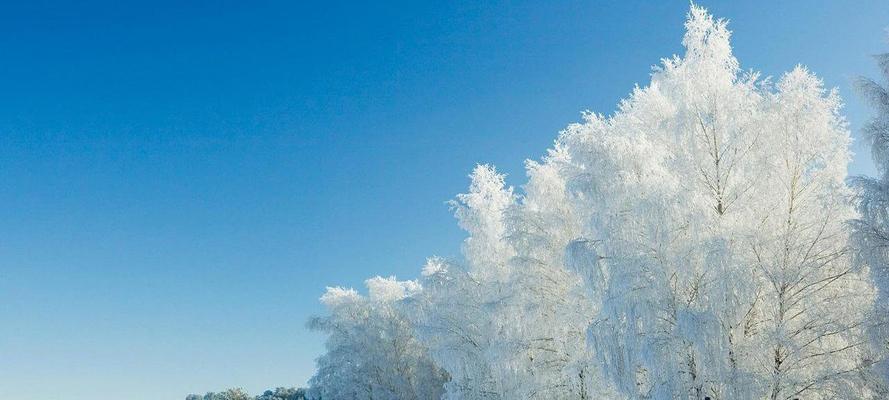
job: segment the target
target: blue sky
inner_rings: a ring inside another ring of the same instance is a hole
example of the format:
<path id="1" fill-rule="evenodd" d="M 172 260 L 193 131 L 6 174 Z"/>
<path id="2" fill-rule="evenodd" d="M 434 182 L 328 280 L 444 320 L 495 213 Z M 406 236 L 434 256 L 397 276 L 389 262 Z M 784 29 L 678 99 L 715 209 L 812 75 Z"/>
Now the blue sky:
<path id="1" fill-rule="evenodd" d="M 3 4 L 0 14 L 0 305 L 0 399 L 179 399 L 190 393 L 240 386 L 254 392 L 273 386 L 304 385 L 322 348 L 322 337 L 303 328 L 308 316 L 322 311 L 316 300 L 327 285 L 361 286 L 363 279 L 377 274 L 413 278 L 429 255 L 456 256 L 462 236 L 444 202 L 467 186 L 467 174 L 476 163 L 491 162 L 509 174 L 510 184 L 522 184 L 522 160 L 541 156 L 563 126 L 578 119 L 583 109 L 610 113 L 636 82 L 646 84 L 651 67 L 662 58 L 679 52 L 687 2 L 461 3 L 198 2 L 84 2 Z M 853 132 L 869 114 L 849 89 L 855 75 L 878 76 L 870 55 L 888 51 L 889 2 L 879 1 L 841 2 L 700 1 L 716 15 L 731 19 L 735 51 L 743 66 L 775 76 L 801 62 L 841 91 Z M 852 173 L 874 173 L 866 148 L 856 144 Z"/>

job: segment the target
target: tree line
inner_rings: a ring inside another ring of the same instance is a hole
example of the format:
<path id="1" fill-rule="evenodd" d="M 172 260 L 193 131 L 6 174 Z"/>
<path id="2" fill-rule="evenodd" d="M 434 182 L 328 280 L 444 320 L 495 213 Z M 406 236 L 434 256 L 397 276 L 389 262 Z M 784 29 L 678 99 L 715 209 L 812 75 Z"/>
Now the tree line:
<path id="1" fill-rule="evenodd" d="M 186 396 L 186 400 L 307 400 L 306 394 L 306 390 L 302 388 L 291 388 L 279 387 L 273 390 L 266 390 L 263 394 L 256 396 L 251 396 L 242 389 L 238 388 L 228 389 L 222 392 L 209 392 L 204 395 L 192 394 Z"/>
<path id="2" fill-rule="evenodd" d="M 460 259 L 429 258 L 417 280 L 376 277 L 366 280 L 367 293 L 333 286 L 320 298 L 329 313 L 312 319 L 308 327 L 326 334 L 326 347 L 304 396 L 328 399 L 463 399 L 467 400 L 554 399 L 889 399 L 889 115 L 889 90 L 878 82 L 862 78 L 857 86 L 878 112 L 864 128 L 881 176 L 847 178 L 851 139 L 838 94 L 802 65 L 774 79 L 742 68 L 732 52 L 727 23 L 693 4 L 685 24 L 684 55 L 664 59 L 652 73 L 649 85 L 635 87 L 610 116 L 585 111 L 582 122 L 568 125 L 541 159 L 526 162 L 527 181 L 517 190 L 491 165 L 476 166 L 469 190 L 450 202 L 459 224 L 467 233 Z M 885 77 L 889 79 L 889 55 L 876 57 Z"/>

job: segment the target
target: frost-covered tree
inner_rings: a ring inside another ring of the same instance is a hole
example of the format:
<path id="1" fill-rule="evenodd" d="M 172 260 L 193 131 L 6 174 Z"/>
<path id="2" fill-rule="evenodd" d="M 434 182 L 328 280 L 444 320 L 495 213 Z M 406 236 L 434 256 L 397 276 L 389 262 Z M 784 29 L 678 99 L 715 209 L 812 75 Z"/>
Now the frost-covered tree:
<path id="1" fill-rule="evenodd" d="M 693 5 L 686 22 L 685 55 L 668 58 L 653 72 L 649 86 L 636 88 L 611 117 L 585 112 L 583 122 L 569 125 L 541 161 L 527 161 L 528 181 L 517 194 L 490 165 L 475 168 L 470 189 L 452 203 L 459 224 L 468 233 L 461 260 L 430 259 L 423 269 L 422 291 L 405 286 L 381 307 L 349 290 L 333 289 L 323 298 L 332 315 L 315 323 L 329 334 L 328 353 L 320 359 L 314 385 L 336 389 L 324 398 L 368 398 L 357 392 L 372 382 L 397 382 L 405 376 L 386 367 L 399 364 L 380 352 L 381 320 L 399 326 L 385 337 L 402 337 L 413 345 L 405 360 L 422 360 L 420 371 L 443 371 L 445 399 L 789 399 L 856 399 L 880 396 L 873 385 L 867 385 L 872 357 L 866 320 L 871 314 L 875 292 L 867 264 L 855 262 L 848 221 L 857 216 L 846 179 L 850 139 L 837 94 L 801 65 L 774 81 L 743 71 L 732 53 L 726 21 L 713 19 L 704 9 Z"/>
<path id="2" fill-rule="evenodd" d="M 210 392 L 202 396 L 194 394 L 186 396 L 186 400 L 253 400 L 243 389 L 237 388 L 232 388 L 218 393 Z"/>
<path id="3" fill-rule="evenodd" d="M 302 388 L 289 388 L 279 387 L 274 390 L 267 390 L 261 395 L 254 397 L 250 397 L 246 392 L 239 388 L 233 389 L 229 389 L 223 392 L 218 393 L 210 392 L 204 395 L 191 394 L 186 396 L 186 400 L 306 400 L 306 390 Z"/>
<path id="4" fill-rule="evenodd" d="M 603 394 L 597 369 L 584 341 L 584 332 L 591 319 L 593 309 L 582 294 L 579 277 L 561 266 L 572 218 L 568 215 L 556 215 L 553 209 L 526 202 L 517 203 L 512 189 L 505 186 L 503 177 L 490 166 L 478 166 L 471 175 L 472 181 L 469 193 L 460 195 L 452 204 L 461 226 L 470 234 L 464 244 L 465 263 L 448 262 L 441 259 L 430 259 L 423 271 L 425 287 L 417 325 L 421 337 L 428 345 L 435 361 L 452 376 L 446 385 L 448 399 L 584 399 L 601 398 Z M 546 183 L 542 176 L 532 179 L 526 190 L 545 190 Z"/>
<path id="5" fill-rule="evenodd" d="M 291 388 L 279 387 L 272 390 L 266 390 L 263 394 L 256 397 L 255 400 L 306 400 L 306 391 L 302 388 Z"/>
<path id="6" fill-rule="evenodd" d="M 851 262 L 846 221 L 855 215 L 845 183 L 849 138 L 836 91 L 826 91 L 818 78 L 799 66 L 773 84 L 754 73 L 743 73 L 731 51 L 726 23 L 693 6 L 686 24 L 685 56 L 668 59 L 656 70 L 648 87 L 636 88 L 611 118 L 588 113 L 584 123 L 568 126 L 542 164 L 556 170 L 581 221 L 580 235 L 569 245 L 570 267 L 585 275 L 591 297 L 600 299 L 601 309 L 589 330 L 590 344 L 619 391 L 632 398 L 756 399 L 815 398 L 863 398 L 859 377 L 864 340 L 863 320 L 871 305 L 873 289 L 865 274 Z"/>
<path id="7" fill-rule="evenodd" d="M 468 264 L 450 263 L 441 259 L 430 259 L 423 270 L 425 290 L 417 303 L 417 331 L 436 363 L 448 372 L 450 379 L 446 386 L 448 398 L 483 399 L 500 399 L 506 394 L 509 383 L 502 381 L 501 375 L 505 372 L 494 359 L 506 342 L 501 327 L 506 294 L 509 289 L 507 263 L 514 253 L 504 240 L 506 233 L 505 212 L 516 201 L 512 190 L 504 187 L 503 177 L 487 166 L 480 166 L 473 172 L 470 193 L 461 195 L 452 203 L 461 226 L 471 234 L 465 241 L 463 249 Z"/>
<path id="8" fill-rule="evenodd" d="M 317 360 L 318 370 L 310 382 L 310 397 L 328 399 L 382 400 L 387 399 L 421 400 L 439 398 L 447 376 L 431 362 L 424 347 L 417 338 L 405 312 L 405 301 L 422 290 L 417 282 L 411 281 L 397 281 L 393 278 L 376 277 L 365 281 L 370 295 L 362 296 L 352 289 L 329 288 L 321 300 L 328 308 L 331 315 L 312 319 L 309 324 L 310 328 L 327 333 L 326 353 Z"/>
<path id="9" fill-rule="evenodd" d="M 858 190 L 858 206 L 861 216 L 853 223 L 855 240 L 861 261 L 870 267 L 871 273 L 878 288 L 877 308 L 875 312 L 871 332 L 874 343 L 874 352 L 870 357 L 876 363 L 874 372 L 881 381 L 877 384 L 885 396 L 889 397 L 889 361 L 886 356 L 889 352 L 889 89 L 878 82 L 867 78 L 860 78 L 858 82 L 859 91 L 871 104 L 877 113 L 862 129 L 871 146 L 873 160 L 878 169 L 878 177 L 855 177 L 853 182 Z M 876 57 L 885 82 L 889 82 L 889 54 L 883 54 Z"/>

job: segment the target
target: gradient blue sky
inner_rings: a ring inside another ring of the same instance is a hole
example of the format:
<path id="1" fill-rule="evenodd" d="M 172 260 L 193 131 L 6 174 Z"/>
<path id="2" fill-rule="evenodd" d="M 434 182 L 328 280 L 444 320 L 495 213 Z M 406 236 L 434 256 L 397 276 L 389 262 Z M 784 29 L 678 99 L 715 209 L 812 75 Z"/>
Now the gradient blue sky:
<path id="1" fill-rule="evenodd" d="M 0 7 L 0 290 L 0 399 L 181 399 L 187 394 L 240 386 L 254 392 L 273 386 L 304 385 L 322 348 L 321 337 L 303 328 L 326 285 L 361 286 L 363 279 L 376 274 L 413 278 L 428 255 L 457 256 L 462 236 L 444 202 L 467 186 L 466 176 L 475 163 L 494 162 L 514 185 L 523 182 L 522 160 L 539 157 L 561 129 L 586 109 L 609 114 L 635 83 L 646 83 L 651 64 L 679 52 L 687 2 L 470 3 L 412 2 L 382 4 L 285 2 L 139 2 L 7 2 Z M 870 55 L 888 50 L 885 29 L 889 24 L 889 1 L 842 2 L 700 1 L 717 15 L 731 19 L 736 54 L 743 65 L 774 76 L 802 62 L 840 90 L 853 131 L 869 113 L 850 92 L 850 79 L 859 74 L 878 75 Z M 852 173 L 873 173 L 867 149 L 857 144 Z"/>

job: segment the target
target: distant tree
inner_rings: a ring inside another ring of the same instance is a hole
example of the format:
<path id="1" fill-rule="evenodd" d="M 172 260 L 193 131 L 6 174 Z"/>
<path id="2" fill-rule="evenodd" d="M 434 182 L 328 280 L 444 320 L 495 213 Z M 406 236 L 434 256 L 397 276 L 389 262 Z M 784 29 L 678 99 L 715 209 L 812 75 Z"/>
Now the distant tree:
<path id="1" fill-rule="evenodd" d="M 223 400 L 252 400 L 252 397 L 243 390 L 239 388 L 231 389 L 226 390 L 223 394 Z"/>
<path id="2" fill-rule="evenodd" d="M 265 391 L 262 395 L 256 397 L 255 400 L 306 400 L 306 394 L 305 389 L 299 388 L 289 388 L 277 387 L 274 391 L 270 390 Z"/>
<path id="3" fill-rule="evenodd" d="M 306 393 L 305 389 L 299 388 L 288 388 L 280 387 L 273 390 L 267 390 L 261 395 L 253 397 L 246 393 L 243 389 L 237 388 L 229 389 L 221 393 L 210 392 L 204 395 L 191 394 L 186 396 L 186 400 L 306 400 Z"/>

